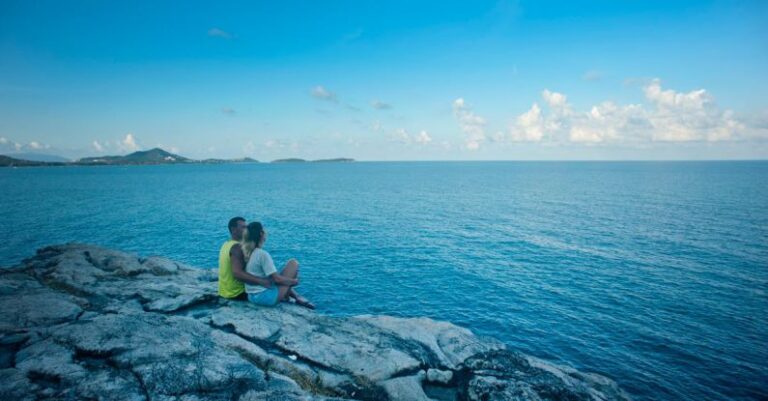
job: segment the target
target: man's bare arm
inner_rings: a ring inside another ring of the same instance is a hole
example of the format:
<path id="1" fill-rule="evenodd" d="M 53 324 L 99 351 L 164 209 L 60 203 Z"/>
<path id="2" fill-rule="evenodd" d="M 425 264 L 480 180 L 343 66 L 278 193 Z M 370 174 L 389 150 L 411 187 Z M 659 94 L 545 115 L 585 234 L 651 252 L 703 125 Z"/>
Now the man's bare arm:
<path id="1" fill-rule="evenodd" d="M 233 276 L 238 280 L 244 283 L 255 285 L 260 285 L 269 288 L 272 286 L 271 280 L 267 278 L 261 278 L 248 273 L 244 269 L 244 255 L 239 245 L 233 245 L 230 250 L 230 254 Z"/>

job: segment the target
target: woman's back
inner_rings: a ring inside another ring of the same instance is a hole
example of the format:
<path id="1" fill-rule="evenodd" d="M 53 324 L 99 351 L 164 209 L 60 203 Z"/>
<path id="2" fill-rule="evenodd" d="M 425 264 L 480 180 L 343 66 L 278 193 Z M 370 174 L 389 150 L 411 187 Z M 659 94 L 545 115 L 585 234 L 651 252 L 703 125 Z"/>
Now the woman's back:
<path id="1" fill-rule="evenodd" d="M 251 254 L 246 265 L 246 272 L 258 277 L 268 277 L 277 271 L 271 256 L 268 252 L 260 248 L 255 248 Z M 246 291 L 249 293 L 257 293 L 266 289 L 265 286 L 246 284 Z"/>

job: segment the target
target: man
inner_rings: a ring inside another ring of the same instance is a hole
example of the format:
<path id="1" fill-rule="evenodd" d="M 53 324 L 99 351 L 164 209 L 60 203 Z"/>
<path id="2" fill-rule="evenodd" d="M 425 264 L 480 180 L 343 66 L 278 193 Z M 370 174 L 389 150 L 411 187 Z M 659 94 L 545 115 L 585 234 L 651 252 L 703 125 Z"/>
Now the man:
<path id="1" fill-rule="evenodd" d="M 218 292 L 221 297 L 232 299 L 238 299 L 247 300 L 244 283 L 245 282 L 270 288 L 272 285 L 271 280 L 254 276 L 244 271 L 245 263 L 244 256 L 241 248 L 239 244 L 242 239 L 243 233 L 247 226 L 244 218 L 240 217 L 234 217 L 228 222 L 228 227 L 230 234 L 230 239 L 223 244 L 220 250 L 219 259 L 219 273 Z"/>

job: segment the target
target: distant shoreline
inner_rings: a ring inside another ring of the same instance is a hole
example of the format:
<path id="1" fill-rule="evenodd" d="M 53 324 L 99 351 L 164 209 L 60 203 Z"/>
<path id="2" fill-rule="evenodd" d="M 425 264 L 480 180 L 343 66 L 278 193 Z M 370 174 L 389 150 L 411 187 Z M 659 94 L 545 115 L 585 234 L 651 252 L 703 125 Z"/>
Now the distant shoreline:
<path id="1" fill-rule="evenodd" d="M 135 161 L 101 160 L 97 158 L 91 158 L 87 161 L 80 160 L 68 162 L 49 162 L 18 159 L 5 155 L 0 155 L 0 167 L 56 167 L 81 166 L 85 167 L 92 166 L 146 166 L 169 165 L 208 165 L 231 164 L 293 164 L 316 163 L 439 163 L 565 163 L 684 163 L 767 163 L 768 159 L 707 159 L 697 160 L 693 159 L 665 160 L 522 160 L 357 160 L 350 158 L 338 158 L 309 160 L 298 158 L 277 159 L 267 162 L 248 158 L 240 159 L 207 159 L 199 160 L 189 159 L 170 161 Z"/>
<path id="2" fill-rule="evenodd" d="M 236 159 L 211 159 L 195 160 L 171 153 L 159 148 L 136 152 L 122 156 L 106 156 L 88 157 L 66 162 L 18 159 L 7 155 L 0 155 L 0 167 L 53 167 L 76 166 L 110 166 L 143 165 L 168 165 L 191 164 L 251 164 L 260 163 L 259 161 L 248 157 Z M 323 163 L 354 162 L 352 158 L 343 158 L 308 160 L 297 158 L 276 159 L 270 163 L 295 163 L 300 162 Z"/>

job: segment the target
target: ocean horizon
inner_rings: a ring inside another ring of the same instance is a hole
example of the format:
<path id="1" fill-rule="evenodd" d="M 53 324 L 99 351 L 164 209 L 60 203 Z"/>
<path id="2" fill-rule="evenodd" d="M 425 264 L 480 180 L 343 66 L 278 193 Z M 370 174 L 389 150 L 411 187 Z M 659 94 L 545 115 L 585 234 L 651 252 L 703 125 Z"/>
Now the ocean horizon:
<path id="1" fill-rule="evenodd" d="M 3 240 L 0 244 L 0 266 L 11 267 L 44 246 L 69 242 L 89 243 L 146 255 L 160 255 L 203 269 L 216 269 L 219 246 L 227 239 L 227 221 L 235 215 L 263 223 L 270 235 L 265 247 L 279 265 L 294 257 L 301 263 L 301 292 L 313 300 L 321 312 L 341 316 L 379 314 L 447 320 L 540 358 L 609 376 L 637 400 L 758 400 L 766 396 L 768 289 L 768 161 L 361 161 L 350 163 L 314 163 L 0 168 Z"/>

